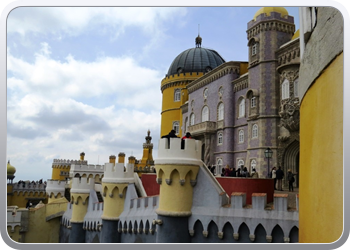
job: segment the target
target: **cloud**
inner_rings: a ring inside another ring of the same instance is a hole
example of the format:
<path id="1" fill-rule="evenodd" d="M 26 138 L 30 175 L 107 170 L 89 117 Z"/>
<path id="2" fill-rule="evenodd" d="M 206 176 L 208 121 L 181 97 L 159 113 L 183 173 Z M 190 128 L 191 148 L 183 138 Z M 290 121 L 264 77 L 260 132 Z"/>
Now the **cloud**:
<path id="1" fill-rule="evenodd" d="M 173 20 L 175 16 L 180 16 L 185 15 L 186 11 L 184 8 L 172 7 L 18 7 L 11 12 L 8 17 L 8 33 L 17 33 L 25 37 L 28 33 L 41 34 L 52 34 L 58 37 L 64 35 L 75 36 L 93 29 L 98 26 L 103 25 L 105 30 L 109 31 L 113 30 L 114 38 L 123 33 L 126 28 L 131 26 L 138 27 L 146 34 L 150 36 L 160 31 L 162 21 Z"/>
<path id="2" fill-rule="evenodd" d="M 63 97 L 72 98 L 84 98 L 103 97 L 114 95 L 115 100 L 115 104 L 122 105 L 126 102 L 129 107 L 138 107 L 151 106 L 153 109 L 158 107 L 161 100 L 161 95 L 159 86 L 162 73 L 152 69 L 146 68 L 140 65 L 132 57 L 123 57 L 119 58 L 105 57 L 98 58 L 94 61 L 88 62 L 74 59 L 71 55 L 67 56 L 65 61 L 61 62 L 50 58 L 50 52 L 48 43 L 44 43 L 40 53 L 36 53 L 34 62 L 32 64 L 11 55 L 10 51 L 8 51 L 8 71 L 14 75 L 8 79 L 8 88 L 19 93 L 34 93 L 45 96 L 49 99 L 55 99 Z"/>

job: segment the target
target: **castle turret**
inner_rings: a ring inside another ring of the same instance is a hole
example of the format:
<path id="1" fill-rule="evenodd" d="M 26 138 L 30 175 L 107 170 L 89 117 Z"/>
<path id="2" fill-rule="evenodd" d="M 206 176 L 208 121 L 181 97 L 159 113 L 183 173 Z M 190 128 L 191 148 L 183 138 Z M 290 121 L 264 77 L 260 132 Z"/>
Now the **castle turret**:
<path id="1" fill-rule="evenodd" d="M 85 243 L 85 232 L 83 226 L 84 218 L 86 214 L 88 206 L 88 201 L 90 193 L 90 190 L 94 189 L 94 179 L 90 178 L 91 179 L 85 178 L 73 178 L 72 182 L 71 195 L 71 203 L 73 203 L 71 222 L 71 235 L 69 239 L 70 243 Z"/>
<path id="2" fill-rule="evenodd" d="M 157 231 L 157 242 L 189 242 L 188 225 L 188 218 L 191 214 L 193 194 L 193 187 L 196 183 L 197 174 L 202 163 L 201 158 L 201 141 L 190 139 L 185 140 L 184 149 L 181 149 L 181 138 L 170 138 L 170 145 L 167 139 L 160 139 L 159 144 L 158 157 L 155 161 L 157 176 L 157 181 L 160 185 L 159 206 L 157 210 L 158 218 L 157 222 L 159 224 Z M 176 224 L 176 229 L 172 226 Z"/>
<path id="3" fill-rule="evenodd" d="M 67 183 L 68 183 L 67 181 L 53 180 L 49 180 L 47 181 L 46 192 L 48 196 L 48 203 L 52 203 L 54 201 L 63 197 L 64 197 L 65 193 L 65 188 Z"/>
<path id="4" fill-rule="evenodd" d="M 120 153 L 118 156 L 118 163 L 106 163 L 104 176 L 102 180 L 102 187 L 104 199 L 104 208 L 102 216 L 103 225 L 101 235 L 101 242 L 106 243 L 115 243 L 120 242 L 120 237 L 117 229 L 118 229 L 119 216 L 123 212 L 124 206 L 125 196 L 127 188 L 130 183 L 134 183 L 134 166 L 133 162 L 136 162 L 129 157 L 129 162 L 124 168 L 124 162 L 119 162 L 126 157 L 124 153 Z"/>

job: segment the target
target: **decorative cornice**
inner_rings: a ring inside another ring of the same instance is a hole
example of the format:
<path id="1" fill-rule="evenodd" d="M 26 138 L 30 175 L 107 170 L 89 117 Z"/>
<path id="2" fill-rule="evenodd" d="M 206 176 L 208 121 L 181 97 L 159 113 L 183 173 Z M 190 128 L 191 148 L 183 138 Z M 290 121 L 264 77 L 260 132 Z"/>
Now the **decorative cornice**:
<path id="1" fill-rule="evenodd" d="M 248 75 L 246 75 L 244 76 L 233 81 L 232 81 L 234 93 L 235 93 L 243 89 L 249 88 L 248 87 L 249 82 L 248 79 Z"/>
<path id="2" fill-rule="evenodd" d="M 295 33 L 295 25 L 292 23 L 284 22 L 280 20 L 270 20 L 266 21 L 262 21 L 253 26 L 247 30 L 247 36 L 248 40 L 261 33 L 261 32 L 270 31 L 278 31 L 293 34 Z"/>
<path id="3" fill-rule="evenodd" d="M 197 90 L 226 75 L 231 73 L 235 73 L 240 74 L 240 62 L 235 62 L 231 61 L 226 63 L 225 63 L 217 67 L 213 70 L 207 73 L 201 77 L 193 81 L 187 85 L 188 92 L 191 93 Z"/>

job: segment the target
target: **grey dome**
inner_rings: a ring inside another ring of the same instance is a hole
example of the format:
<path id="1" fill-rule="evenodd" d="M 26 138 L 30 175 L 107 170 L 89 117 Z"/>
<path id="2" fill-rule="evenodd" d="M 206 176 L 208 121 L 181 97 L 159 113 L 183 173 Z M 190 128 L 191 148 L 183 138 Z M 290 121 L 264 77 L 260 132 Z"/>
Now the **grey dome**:
<path id="1" fill-rule="evenodd" d="M 184 51 L 177 56 L 172 63 L 168 71 L 167 76 L 173 75 L 178 73 L 197 72 L 207 72 L 226 62 L 215 50 L 208 49 L 200 47 L 195 47 L 197 48 L 192 48 Z"/>

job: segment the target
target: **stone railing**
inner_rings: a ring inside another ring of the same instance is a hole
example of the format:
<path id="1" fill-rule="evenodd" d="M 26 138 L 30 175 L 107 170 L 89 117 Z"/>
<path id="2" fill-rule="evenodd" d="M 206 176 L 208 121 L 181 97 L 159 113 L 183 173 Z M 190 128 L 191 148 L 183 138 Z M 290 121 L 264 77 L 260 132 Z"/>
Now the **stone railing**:
<path id="1" fill-rule="evenodd" d="M 208 133 L 215 133 L 217 128 L 216 123 L 217 122 L 207 121 L 206 122 L 202 122 L 188 127 L 189 132 L 193 135 L 196 135 Z"/>

